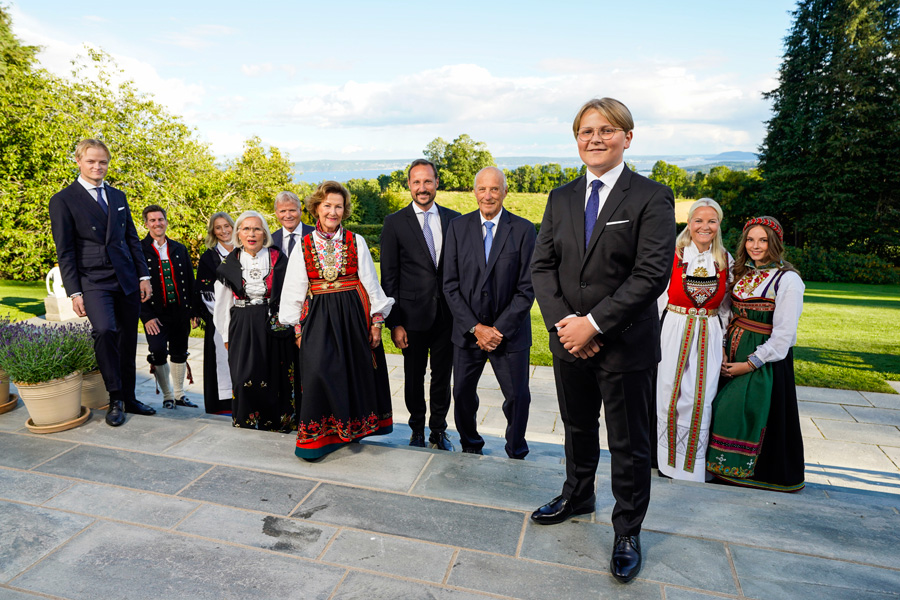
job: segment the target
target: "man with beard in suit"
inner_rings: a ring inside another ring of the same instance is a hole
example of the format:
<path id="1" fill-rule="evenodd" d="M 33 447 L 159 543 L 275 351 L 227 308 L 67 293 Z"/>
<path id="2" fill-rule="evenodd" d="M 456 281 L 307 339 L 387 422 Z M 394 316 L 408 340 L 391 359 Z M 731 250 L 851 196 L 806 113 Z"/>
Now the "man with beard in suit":
<path id="1" fill-rule="evenodd" d="M 453 355 L 451 337 L 452 317 L 442 290 L 444 257 L 442 249 L 446 232 L 452 219 L 459 216 L 458 212 L 436 205 L 435 200 L 438 184 L 437 170 L 434 164 L 424 159 L 417 159 L 410 164 L 408 182 L 413 203 L 385 218 L 381 236 L 381 267 L 382 287 L 386 295 L 397 300 L 385 322 L 391 330 L 392 342 L 403 351 L 405 381 L 404 392 L 411 431 L 410 446 L 426 447 L 424 433 L 426 410 L 424 391 L 424 379 L 430 352 L 431 362 L 429 440 L 433 448 L 452 451 L 454 447 L 446 433 L 447 423 L 446 419 L 450 404 L 450 386 Z"/>
<path id="2" fill-rule="evenodd" d="M 599 457 L 599 413 L 604 404 L 611 463 L 611 484 L 616 503 L 611 516 L 616 536 L 610 566 L 613 577 L 624 583 L 632 580 L 641 569 L 640 528 L 649 504 L 651 464 L 650 418 L 653 404 L 651 396 L 655 367 L 660 357 L 659 343 L 660 327 L 655 301 L 667 286 L 674 249 L 674 199 L 671 189 L 632 172 L 624 163 L 623 152 L 631 145 L 634 123 L 629 109 L 616 99 L 604 98 L 585 102 L 574 120 L 573 129 L 580 157 L 587 167 L 586 175 L 550 192 L 535 250 L 532 270 L 535 292 L 550 338 L 558 398 L 565 432 L 566 478 L 561 495 L 536 510 L 530 518 L 538 524 L 559 523 L 574 515 L 595 511 L 595 478 Z"/>
<path id="3" fill-rule="evenodd" d="M 109 151 L 103 142 L 87 138 L 77 144 L 74 154 L 81 173 L 76 181 L 52 197 L 49 204 L 52 233 L 64 286 L 72 300 L 75 313 L 89 318 L 93 329 L 94 347 L 101 374 L 110 397 L 106 421 L 111 426 L 118 426 L 125 422 L 124 411 L 149 416 L 157 412 L 135 398 L 135 361 L 137 338 L 137 326 L 141 303 L 150 300 L 152 291 L 144 256 L 125 194 L 104 182 L 110 159 Z"/>

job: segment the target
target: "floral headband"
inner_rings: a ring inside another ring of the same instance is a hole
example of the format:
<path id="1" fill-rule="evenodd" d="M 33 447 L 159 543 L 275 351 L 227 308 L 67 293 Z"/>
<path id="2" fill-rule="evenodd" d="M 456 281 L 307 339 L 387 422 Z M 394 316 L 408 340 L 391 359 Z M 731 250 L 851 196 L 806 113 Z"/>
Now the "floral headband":
<path id="1" fill-rule="evenodd" d="M 773 230 L 778 236 L 783 243 L 783 231 L 779 223 L 768 217 L 755 217 L 747 221 L 742 230 L 745 231 L 749 228 L 759 225 L 763 225 Z"/>

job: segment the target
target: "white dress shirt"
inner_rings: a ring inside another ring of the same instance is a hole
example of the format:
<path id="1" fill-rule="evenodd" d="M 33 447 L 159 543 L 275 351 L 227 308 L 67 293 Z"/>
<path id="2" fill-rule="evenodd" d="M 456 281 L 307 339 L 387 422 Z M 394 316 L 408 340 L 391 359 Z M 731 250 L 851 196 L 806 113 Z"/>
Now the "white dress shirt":
<path id="1" fill-rule="evenodd" d="M 98 187 L 93 184 L 88 182 L 80 175 L 77 180 L 88 192 L 93 199 L 97 202 L 97 193 L 96 188 Z M 105 181 L 102 181 L 100 185 L 102 195 L 108 206 L 109 205 L 108 196 L 105 190 Z"/>
<path id="2" fill-rule="evenodd" d="M 481 222 L 481 231 L 483 240 L 486 237 L 487 229 L 484 224 L 489 221 L 494 225 L 492 229 L 492 233 L 493 239 L 496 239 L 499 226 L 500 218 L 503 212 L 502 206 L 497 215 L 492 219 L 486 219 L 483 214 L 479 210 L 479 215 Z"/>
<path id="3" fill-rule="evenodd" d="M 295 242 L 295 248 L 302 243 L 302 224 L 300 224 L 291 233 L 285 228 L 283 226 L 281 230 L 283 235 L 282 240 L 283 248 L 283 252 L 286 258 L 289 258 L 290 252 L 289 253 L 290 237 L 292 234 L 296 235 Z"/>
<path id="4" fill-rule="evenodd" d="M 442 245 L 442 227 L 439 213 L 437 205 L 433 202 L 431 208 L 427 211 L 423 211 L 414 201 L 412 204 L 420 227 L 424 232 L 425 212 L 428 212 L 431 216 L 429 219 L 429 226 L 432 231 L 434 242 L 436 260 L 440 260 Z"/>
<path id="5" fill-rule="evenodd" d="M 598 177 L 589 170 L 586 171 L 586 178 L 585 209 L 590 196 L 593 181 L 599 179 L 603 184 L 598 193 L 599 198 L 598 215 L 601 210 L 613 187 L 624 170 L 625 165 L 624 160 L 622 163 L 606 172 L 602 176 Z"/>
<path id="6" fill-rule="evenodd" d="M 161 260 L 165 261 L 169 261 L 168 249 L 168 240 L 166 237 L 162 245 L 158 244 L 154 238 L 153 245 L 159 254 Z"/>

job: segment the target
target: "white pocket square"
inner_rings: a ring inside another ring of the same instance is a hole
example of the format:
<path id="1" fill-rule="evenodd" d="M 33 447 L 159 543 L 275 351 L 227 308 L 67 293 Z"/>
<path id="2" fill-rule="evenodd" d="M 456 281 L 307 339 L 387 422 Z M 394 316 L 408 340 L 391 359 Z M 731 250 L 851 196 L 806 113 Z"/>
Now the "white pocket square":
<path id="1" fill-rule="evenodd" d="M 628 220 L 621 220 L 619 221 L 607 222 L 606 225 L 607 226 L 625 223 L 627 223 L 630 221 Z"/>
<path id="2" fill-rule="evenodd" d="M 121 211 L 125 209 L 125 207 L 120 207 L 116 210 Z"/>

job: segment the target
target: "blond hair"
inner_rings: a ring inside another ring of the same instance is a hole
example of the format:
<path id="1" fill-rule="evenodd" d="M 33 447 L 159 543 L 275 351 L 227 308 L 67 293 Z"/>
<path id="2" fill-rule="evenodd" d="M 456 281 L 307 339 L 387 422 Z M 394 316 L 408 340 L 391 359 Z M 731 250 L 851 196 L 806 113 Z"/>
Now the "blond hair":
<path id="1" fill-rule="evenodd" d="M 635 128 L 633 118 L 628 108 L 620 101 L 610 98 L 603 97 L 599 99 L 595 98 L 588 101 L 580 108 L 573 122 L 573 134 L 577 137 L 578 132 L 583 118 L 586 113 L 591 110 L 595 110 L 601 114 L 609 123 L 616 127 L 622 128 L 627 133 Z"/>
<path id="2" fill-rule="evenodd" d="M 91 138 L 80 140 L 75 148 L 75 156 L 76 160 L 80 160 L 86 151 L 91 148 L 97 148 L 105 151 L 109 160 L 111 156 L 109 149 L 102 141 Z"/>
<path id="3" fill-rule="evenodd" d="M 691 244 L 692 240 L 690 230 L 690 224 L 696 210 L 703 207 L 710 207 L 716 212 L 719 222 L 719 227 L 714 238 L 711 243 L 711 253 L 718 269 L 727 268 L 727 253 L 724 247 L 721 228 L 723 219 L 723 212 L 719 204 L 714 200 L 710 198 L 701 198 L 693 203 L 690 207 L 687 220 L 688 224 L 679 234 L 676 239 L 676 251 L 679 257 L 683 257 L 683 249 Z"/>

